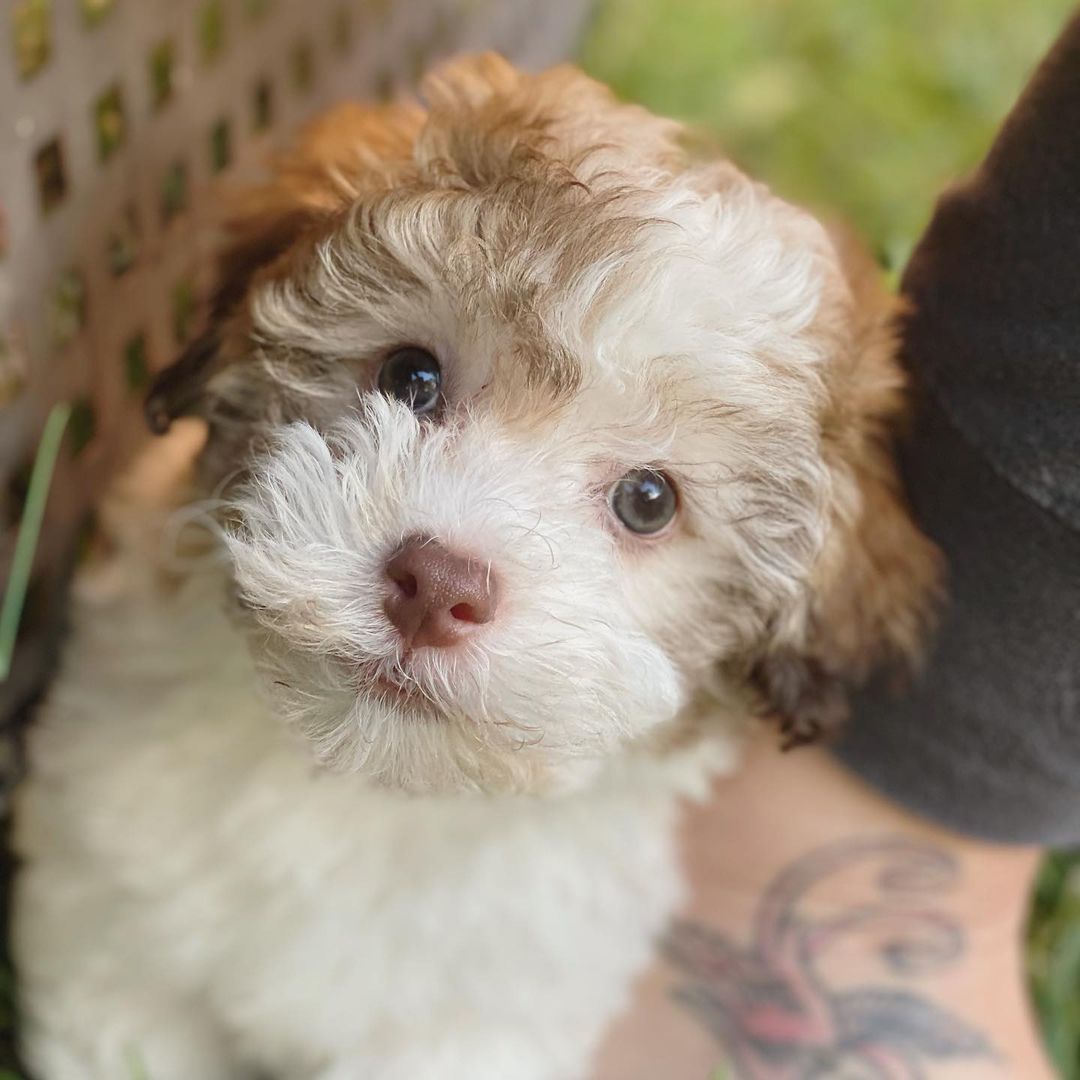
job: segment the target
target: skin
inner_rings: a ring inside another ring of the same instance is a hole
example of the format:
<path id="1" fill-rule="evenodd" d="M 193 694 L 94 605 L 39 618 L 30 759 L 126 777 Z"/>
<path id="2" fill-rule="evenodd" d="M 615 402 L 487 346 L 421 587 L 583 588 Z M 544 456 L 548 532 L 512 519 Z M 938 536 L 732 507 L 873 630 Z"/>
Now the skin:
<path id="1" fill-rule="evenodd" d="M 612 1027 L 597 1059 L 593 1080 L 655 1080 L 660 1076 L 707 1080 L 970 1080 L 1011 1076 L 1047 1080 L 1053 1076 L 1038 1041 L 1023 983 L 1022 933 L 1038 850 L 992 845 L 947 832 L 888 803 L 816 746 L 781 755 L 774 731 L 753 741 L 745 768 L 732 779 L 718 781 L 711 801 L 687 811 L 683 840 L 691 890 L 683 915 L 661 946 L 662 957 L 638 983 L 631 1006 Z"/>

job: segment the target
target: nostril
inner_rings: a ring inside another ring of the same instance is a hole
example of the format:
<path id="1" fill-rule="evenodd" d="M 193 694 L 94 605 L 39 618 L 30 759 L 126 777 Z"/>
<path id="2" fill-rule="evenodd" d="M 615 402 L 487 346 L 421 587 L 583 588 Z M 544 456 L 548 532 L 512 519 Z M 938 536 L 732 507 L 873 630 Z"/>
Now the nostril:
<path id="1" fill-rule="evenodd" d="M 464 622 L 473 623 L 480 623 L 482 620 L 473 605 L 466 603 L 459 603 L 450 608 L 450 613 L 454 619 Z"/>
<path id="2" fill-rule="evenodd" d="M 419 587 L 416 575 L 410 572 L 400 570 L 389 573 L 391 579 L 401 592 L 408 599 L 412 599 L 417 595 Z"/>

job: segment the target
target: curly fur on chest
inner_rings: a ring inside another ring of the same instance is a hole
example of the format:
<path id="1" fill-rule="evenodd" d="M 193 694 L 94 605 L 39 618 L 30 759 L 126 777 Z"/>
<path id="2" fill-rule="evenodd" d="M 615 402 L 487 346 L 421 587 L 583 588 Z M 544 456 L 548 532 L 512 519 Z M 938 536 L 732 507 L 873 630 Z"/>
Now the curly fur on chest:
<path id="1" fill-rule="evenodd" d="M 123 567 L 79 601 L 65 667 L 32 738 L 33 778 L 20 795 L 17 847 L 29 862 L 18 883 L 15 943 L 24 969 L 25 1051 L 41 1076 L 63 1080 L 115 1079 L 138 1067 L 156 1080 L 248 1077 L 262 1068 L 281 1078 L 570 1078 L 583 1076 L 590 1050 L 650 955 L 652 940 L 680 899 L 675 823 L 679 794 L 701 793 L 706 777 L 727 755 L 720 747 L 628 762 L 575 796 L 414 796 L 319 770 L 298 740 L 281 728 L 260 698 L 245 644 L 226 616 L 216 572 L 161 594 L 141 583 L 146 569 Z"/>

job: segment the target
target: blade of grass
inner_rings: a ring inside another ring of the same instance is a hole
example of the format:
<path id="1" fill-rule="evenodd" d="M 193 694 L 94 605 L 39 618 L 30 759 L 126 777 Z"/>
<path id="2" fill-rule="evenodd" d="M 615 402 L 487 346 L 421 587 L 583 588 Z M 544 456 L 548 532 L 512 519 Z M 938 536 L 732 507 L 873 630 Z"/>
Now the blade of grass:
<path id="1" fill-rule="evenodd" d="M 0 608 L 0 681 L 6 680 L 10 670 L 16 640 L 54 470 L 71 410 L 67 402 L 54 405 L 47 418 L 34 462 L 6 589 Z"/>

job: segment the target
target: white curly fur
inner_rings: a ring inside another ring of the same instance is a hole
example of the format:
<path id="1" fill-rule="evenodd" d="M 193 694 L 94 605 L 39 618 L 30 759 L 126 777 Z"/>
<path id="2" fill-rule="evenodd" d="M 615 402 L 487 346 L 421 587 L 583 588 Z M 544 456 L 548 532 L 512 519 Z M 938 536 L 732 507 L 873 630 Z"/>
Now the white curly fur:
<path id="1" fill-rule="evenodd" d="M 723 669 L 767 633 L 798 635 L 834 489 L 852 490 L 822 454 L 823 373 L 851 301 L 822 228 L 727 167 L 669 168 L 670 126 L 604 103 L 587 125 L 572 108 L 546 129 L 555 158 L 537 171 L 501 127 L 482 146 L 454 127 L 452 81 L 431 83 L 434 112 L 416 144 L 411 182 L 374 195 L 356 183 L 354 206 L 281 270 L 256 282 L 243 324 L 225 342 L 244 356 L 214 374 L 214 439 L 237 417 L 257 418 L 245 480 L 225 497 L 224 567 L 182 572 L 122 516 L 111 587 L 82 595 L 63 669 L 31 742 L 32 776 L 19 801 L 15 948 L 23 981 L 24 1047 L 41 1080 L 121 1080 L 142 1067 L 153 1080 L 240 1080 L 265 1070 L 281 1080 L 576 1080 L 681 892 L 672 827 L 680 797 L 703 794 L 711 771 L 730 766 L 742 717 Z M 411 535 L 430 536 L 490 568 L 501 586 L 498 615 L 461 649 L 403 654 L 382 609 L 385 560 Z M 680 517 L 670 535 L 651 543 L 629 536 L 605 501 L 612 481 L 640 465 L 666 469 L 679 489 Z M 428 347 L 441 361 L 447 405 L 435 424 L 374 392 L 379 357 L 401 342 Z M 484 156 L 502 160 L 513 175 L 486 182 Z M 379 686 L 411 687 L 410 704 Z"/>
<path id="2" fill-rule="evenodd" d="M 686 697 L 673 662 L 613 599 L 619 589 L 611 534 L 575 505 L 579 478 L 541 452 L 523 454 L 481 421 L 425 432 L 404 405 L 371 395 L 356 415 L 339 423 L 327 440 L 305 423 L 286 427 L 256 478 L 236 503 L 242 525 L 228 540 L 238 589 L 263 629 L 260 654 L 278 708 L 312 740 L 322 761 L 402 788 L 536 788 L 547 773 L 579 782 L 615 750 L 673 717 Z M 467 552 L 499 578 L 498 627 L 453 650 L 420 649 L 403 670 L 398 635 L 383 613 L 380 582 L 385 563 L 409 535 L 436 536 L 451 549 Z M 417 706 L 361 690 L 378 675 L 419 692 L 438 719 L 417 722 Z"/>

